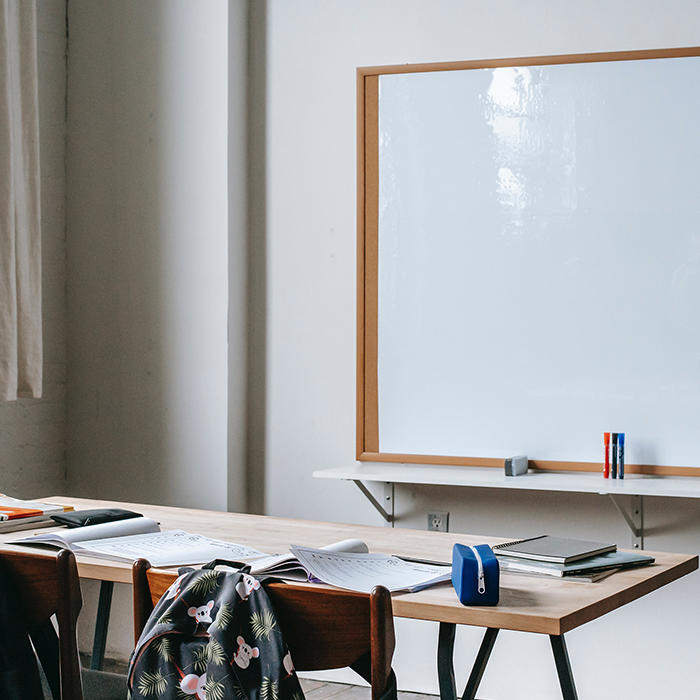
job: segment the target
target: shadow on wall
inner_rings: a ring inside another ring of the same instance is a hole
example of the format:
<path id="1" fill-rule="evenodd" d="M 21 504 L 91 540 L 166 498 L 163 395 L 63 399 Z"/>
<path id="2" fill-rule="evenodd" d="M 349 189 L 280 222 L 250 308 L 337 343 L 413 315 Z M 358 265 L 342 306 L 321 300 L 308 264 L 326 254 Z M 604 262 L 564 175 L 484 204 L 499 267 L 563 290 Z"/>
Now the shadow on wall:
<path id="1" fill-rule="evenodd" d="M 266 163 L 267 155 L 266 151 L 267 13 L 267 0 L 248 3 L 248 154 L 248 347 L 247 417 L 248 421 L 246 460 L 247 468 L 247 504 L 249 512 L 265 513 L 265 454 L 267 393 L 266 372 L 267 340 L 266 327 L 267 301 L 267 278 Z"/>
<path id="2" fill-rule="evenodd" d="M 227 161 L 220 143 L 226 142 L 226 2 L 210 3 L 205 11 L 194 4 L 161 0 L 146 3 L 73 0 L 69 3 L 68 114 L 68 343 L 69 347 L 68 446 L 69 491 L 77 495 L 226 509 L 227 328 Z"/>

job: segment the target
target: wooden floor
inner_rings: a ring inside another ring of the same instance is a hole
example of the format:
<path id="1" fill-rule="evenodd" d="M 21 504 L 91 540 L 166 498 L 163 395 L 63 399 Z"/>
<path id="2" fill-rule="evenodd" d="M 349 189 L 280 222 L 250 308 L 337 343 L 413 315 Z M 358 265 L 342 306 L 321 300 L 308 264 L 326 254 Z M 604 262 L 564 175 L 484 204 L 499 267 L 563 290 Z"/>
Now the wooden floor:
<path id="1" fill-rule="evenodd" d="M 301 679 L 301 685 L 307 700 L 325 700 L 326 698 L 334 700 L 369 700 L 370 696 L 370 688 L 336 683 L 323 682 L 305 679 Z M 399 692 L 398 695 L 399 700 L 434 700 L 438 696 L 420 694 L 405 692 Z"/>
<path id="2" fill-rule="evenodd" d="M 364 687 L 305 679 L 300 679 L 306 700 L 325 700 L 326 698 L 334 700 L 370 700 L 370 692 L 368 687 Z M 110 659 L 104 659 L 104 670 L 116 673 L 125 674 L 128 666 L 124 663 Z M 437 696 L 412 693 L 408 692 L 398 692 L 398 700 L 436 700 Z M 90 659 L 89 655 L 81 653 L 81 662 L 84 668 L 90 668 Z"/>

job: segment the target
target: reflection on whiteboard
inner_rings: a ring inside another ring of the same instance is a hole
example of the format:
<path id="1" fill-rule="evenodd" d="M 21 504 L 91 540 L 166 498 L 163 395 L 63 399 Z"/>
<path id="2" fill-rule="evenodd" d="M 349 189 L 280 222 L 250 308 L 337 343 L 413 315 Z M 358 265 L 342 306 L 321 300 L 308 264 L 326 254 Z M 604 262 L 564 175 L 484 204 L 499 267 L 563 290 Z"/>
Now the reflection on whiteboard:
<path id="1" fill-rule="evenodd" d="M 379 127 L 379 451 L 488 458 L 525 453 L 532 459 L 600 461 L 603 430 L 627 433 L 627 463 L 700 466 L 700 128 L 700 58 L 680 58 L 388 75 L 380 76 Z"/>

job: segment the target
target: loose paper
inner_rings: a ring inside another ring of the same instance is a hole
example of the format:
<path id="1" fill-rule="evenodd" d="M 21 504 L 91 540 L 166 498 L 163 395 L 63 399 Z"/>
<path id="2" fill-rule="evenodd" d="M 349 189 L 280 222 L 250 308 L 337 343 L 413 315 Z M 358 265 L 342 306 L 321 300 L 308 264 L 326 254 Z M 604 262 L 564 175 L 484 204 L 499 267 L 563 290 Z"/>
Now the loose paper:
<path id="1" fill-rule="evenodd" d="M 325 583 L 349 590 L 368 593 L 377 585 L 382 585 L 390 591 L 398 591 L 402 590 L 415 591 L 451 579 L 451 567 L 408 562 L 393 556 L 379 553 L 354 553 L 336 552 L 292 545 L 291 551 L 305 568 L 316 578 Z"/>

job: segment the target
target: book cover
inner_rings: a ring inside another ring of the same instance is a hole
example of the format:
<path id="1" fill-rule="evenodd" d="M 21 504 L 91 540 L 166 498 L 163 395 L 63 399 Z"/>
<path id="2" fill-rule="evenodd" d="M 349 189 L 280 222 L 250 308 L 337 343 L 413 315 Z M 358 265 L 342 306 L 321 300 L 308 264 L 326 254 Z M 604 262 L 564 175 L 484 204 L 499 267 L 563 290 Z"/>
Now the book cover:
<path id="1" fill-rule="evenodd" d="M 545 535 L 501 544 L 493 547 L 494 553 L 498 555 L 505 555 L 527 559 L 559 563 L 568 563 L 607 552 L 612 552 L 616 550 L 616 545 L 568 538 L 563 538 Z"/>

